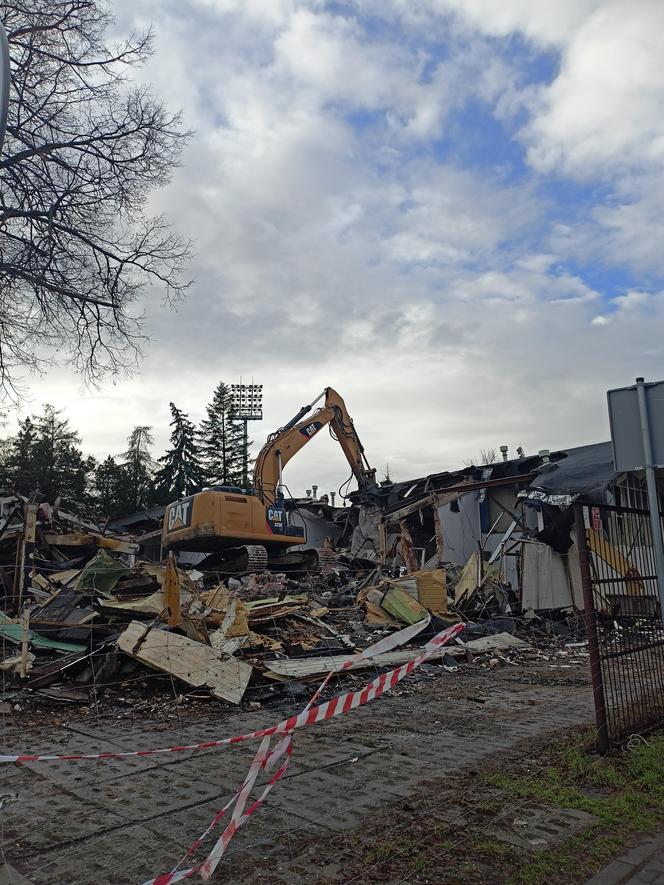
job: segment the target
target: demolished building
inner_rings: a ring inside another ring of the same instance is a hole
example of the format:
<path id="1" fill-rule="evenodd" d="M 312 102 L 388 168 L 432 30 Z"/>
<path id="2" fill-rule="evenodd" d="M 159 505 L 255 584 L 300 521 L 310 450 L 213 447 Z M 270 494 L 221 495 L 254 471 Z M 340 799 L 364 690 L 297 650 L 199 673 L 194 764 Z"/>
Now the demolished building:
<path id="1" fill-rule="evenodd" d="M 457 604 L 489 575 L 512 592 L 511 610 L 583 609 L 580 572 L 574 537 L 574 501 L 581 500 L 589 504 L 609 504 L 624 508 L 624 541 L 614 553 L 613 566 L 622 555 L 637 572 L 646 557 L 630 535 L 627 509 L 646 505 L 645 480 L 637 474 L 618 473 L 614 468 L 611 442 L 606 442 L 503 460 L 487 466 L 471 466 L 381 487 L 372 502 L 357 504 L 351 554 L 374 560 L 378 565 L 409 570 L 439 568 L 464 569 L 453 591 Z M 664 477 L 658 479 L 664 500 Z"/>

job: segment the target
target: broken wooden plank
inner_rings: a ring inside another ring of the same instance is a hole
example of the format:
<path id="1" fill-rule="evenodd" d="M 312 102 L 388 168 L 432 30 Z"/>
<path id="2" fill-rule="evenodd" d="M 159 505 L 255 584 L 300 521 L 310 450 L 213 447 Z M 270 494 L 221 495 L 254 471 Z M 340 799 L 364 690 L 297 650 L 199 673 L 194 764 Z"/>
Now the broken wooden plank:
<path id="1" fill-rule="evenodd" d="M 468 594 L 472 594 L 479 585 L 481 580 L 480 575 L 480 553 L 476 551 L 471 554 L 462 571 L 458 581 L 454 589 L 454 599 L 456 603 L 460 602 L 462 598 Z"/>
<path id="2" fill-rule="evenodd" d="M 133 620 L 117 640 L 118 647 L 125 653 L 139 661 L 163 672 L 169 673 L 196 688 L 207 687 L 215 697 L 237 704 L 241 701 L 252 673 L 252 667 L 244 662 L 233 658 L 221 660 L 218 652 L 209 646 L 191 640 L 178 634 L 155 628 L 146 633 L 146 624 Z"/>
<path id="3" fill-rule="evenodd" d="M 148 596 L 141 596 L 135 599 L 120 599 L 113 597 L 101 599 L 99 603 L 102 610 L 107 613 L 111 612 L 143 614 L 157 616 L 166 611 L 166 607 L 163 590 L 159 590 Z M 180 605 L 190 602 L 192 593 L 180 586 Z"/>
<path id="4" fill-rule="evenodd" d="M 331 671 L 340 672 L 347 662 L 353 659 L 354 655 L 327 655 L 318 657 L 270 660 L 264 662 L 268 669 L 265 675 L 269 676 L 275 674 L 279 677 L 285 677 L 299 679 L 317 675 L 322 675 Z M 398 666 L 411 660 L 423 652 L 423 648 L 410 648 L 380 654 L 368 659 L 363 659 L 350 666 L 346 672 L 368 668 L 388 666 Z M 465 650 L 458 646 L 446 646 L 441 649 L 441 653 L 457 656 L 465 656 Z"/>
<path id="5" fill-rule="evenodd" d="M 80 569 L 67 569 L 65 570 L 50 574 L 49 578 L 51 583 L 55 583 L 64 586 L 68 585 L 80 572 Z"/>
<path id="6" fill-rule="evenodd" d="M 180 588 L 178 572 L 176 563 L 175 554 L 169 551 L 164 588 L 164 596 L 165 606 L 168 616 L 168 627 L 177 627 L 181 622 Z"/>
<path id="7" fill-rule="evenodd" d="M 367 623 L 393 627 L 399 626 L 399 622 L 389 614 L 379 605 L 367 599 L 365 602 L 366 614 L 366 619 Z"/>
<path id="8" fill-rule="evenodd" d="M 463 643 L 463 647 L 475 652 L 483 652 L 495 650 L 512 649 L 519 648 L 523 649 L 532 647 L 529 643 L 514 636 L 506 632 L 502 632 L 496 634 L 476 639 Z"/>
<path id="9" fill-rule="evenodd" d="M 305 594 L 294 596 L 287 596 L 280 600 L 277 598 L 263 599 L 245 602 L 248 612 L 249 624 L 258 624 L 268 622 L 301 611 L 308 602 L 309 597 Z"/>
<path id="10" fill-rule="evenodd" d="M 116 538 L 106 537 L 98 534 L 77 532 L 65 534 L 58 534 L 51 532 L 45 532 L 44 539 L 49 546 L 63 546 L 67 547 L 86 546 L 96 546 L 100 548 L 114 551 L 119 553 L 132 554 L 138 553 L 139 549 L 139 544 Z"/>

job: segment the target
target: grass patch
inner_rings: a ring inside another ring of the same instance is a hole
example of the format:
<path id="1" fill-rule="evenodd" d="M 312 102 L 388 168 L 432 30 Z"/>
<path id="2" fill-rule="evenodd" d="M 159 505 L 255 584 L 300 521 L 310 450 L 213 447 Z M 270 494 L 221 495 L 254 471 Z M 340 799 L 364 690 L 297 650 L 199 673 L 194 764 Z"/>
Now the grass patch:
<path id="1" fill-rule="evenodd" d="M 436 805 L 430 798 L 423 813 L 413 816 L 411 807 L 407 819 L 390 818 L 391 838 L 386 838 L 386 829 L 374 841 L 365 839 L 357 852 L 365 884 L 401 879 L 411 882 L 430 882 L 433 870 L 444 868 L 446 883 L 495 883 L 499 885 L 555 885 L 583 881 L 664 820 L 664 735 L 654 735 L 633 750 L 603 759 L 591 752 L 592 734 L 580 731 L 539 751 L 536 762 L 525 763 L 518 757 L 461 784 L 450 783 L 439 795 L 440 813 L 436 814 Z M 518 835 L 515 818 L 528 815 L 528 806 L 550 806 L 554 809 L 573 809 L 591 814 L 597 820 L 557 844 L 550 843 L 538 850 L 526 849 L 498 839 L 497 833 L 508 828 Z M 461 801 L 463 824 L 449 816 L 449 804 L 456 806 Z"/>
<path id="2" fill-rule="evenodd" d="M 606 863 L 637 835 L 652 830 L 664 816 L 664 736 L 658 734 L 628 753 L 600 759 L 586 751 L 585 736 L 581 734 L 568 745 L 564 743 L 551 749 L 541 771 L 531 777 L 517 773 L 490 773 L 481 778 L 486 784 L 499 789 L 512 800 L 531 800 L 535 803 L 583 811 L 595 816 L 599 821 L 567 840 L 561 845 L 534 852 L 528 857 L 515 858 L 517 867 L 506 881 L 526 885 L 530 883 L 566 881 L 578 876 L 581 869 L 591 873 Z"/>

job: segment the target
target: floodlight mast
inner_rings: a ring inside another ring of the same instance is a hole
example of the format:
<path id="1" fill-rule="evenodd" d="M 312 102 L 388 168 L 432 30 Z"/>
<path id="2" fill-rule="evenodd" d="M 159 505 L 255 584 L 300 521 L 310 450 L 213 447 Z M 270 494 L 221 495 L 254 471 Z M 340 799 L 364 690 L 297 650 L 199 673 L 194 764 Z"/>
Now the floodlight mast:
<path id="1" fill-rule="evenodd" d="M 252 384 L 244 384 L 240 378 L 240 384 L 232 384 L 231 389 L 234 417 L 243 422 L 243 484 L 246 489 L 249 485 L 248 466 L 248 422 L 252 420 L 262 420 L 263 416 L 262 406 L 263 384 L 255 384 L 252 377 Z"/>

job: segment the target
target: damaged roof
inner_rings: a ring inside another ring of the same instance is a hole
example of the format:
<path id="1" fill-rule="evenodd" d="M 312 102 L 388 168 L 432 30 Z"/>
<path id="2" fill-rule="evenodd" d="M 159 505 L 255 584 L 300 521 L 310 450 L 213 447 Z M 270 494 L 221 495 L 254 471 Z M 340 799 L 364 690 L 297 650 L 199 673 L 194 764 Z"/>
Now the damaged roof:
<path id="1" fill-rule="evenodd" d="M 554 495 L 582 496 L 591 501 L 605 501 L 605 493 L 618 476 L 613 463 L 612 445 L 609 441 L 568 449 L 561 459 L 541 466 L 539 476 L 530 483 L 531 489 Z"/>
<path id="2" fill-rule="evenodd" d="M 507 484 L 525 484 L 530 490 L 547 495 L 573 497 L 582 496 L 591 501 L 605 501 L 606 491 L 618 476 L 613 464 L 611 442 L 603 442 L 548 453 L 548 462 L 539 454 L 498 461 L 493 464 L 484 466 L 471 465 L 456 471 L 446 471 L 407 481 L 380 487 L 375 494 L 375 502 L 387 511 L 398 508 L 405 500 L 414 502 L 427 497 L 433 492 L 456 490 L 463 493 L 461 486 L 468 485 L 468 491 L 478 488 Z"/>

